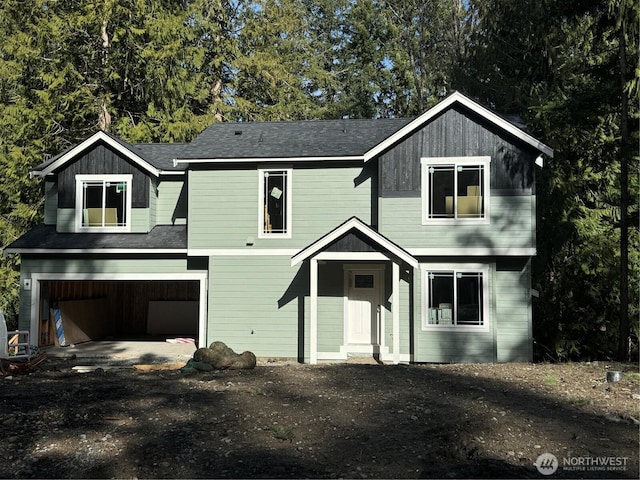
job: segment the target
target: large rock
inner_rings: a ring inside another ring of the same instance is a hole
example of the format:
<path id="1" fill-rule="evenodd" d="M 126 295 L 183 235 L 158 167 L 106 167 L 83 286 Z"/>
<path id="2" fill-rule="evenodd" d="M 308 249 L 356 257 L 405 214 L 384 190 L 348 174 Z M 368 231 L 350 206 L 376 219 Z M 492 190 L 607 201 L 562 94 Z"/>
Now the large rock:
<path id="1" fill-rule="evenodd" d="M 246 351 L 241 354 L 237 354 L 222 342 L 214 342 L 207 348 L 198 348 L 194 354 L 193 359 L 197 362 L 203 362 L 211 365 L 216 369 L 251 369 L 256 367 L 256 357 L 252 352 Z"/>

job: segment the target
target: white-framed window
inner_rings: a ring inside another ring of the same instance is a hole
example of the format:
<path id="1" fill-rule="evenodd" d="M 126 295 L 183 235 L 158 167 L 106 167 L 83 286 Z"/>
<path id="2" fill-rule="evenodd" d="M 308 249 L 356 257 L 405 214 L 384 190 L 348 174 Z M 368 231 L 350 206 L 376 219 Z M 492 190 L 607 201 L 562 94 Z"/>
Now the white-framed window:
<path id="1" fill-rule="evenodd" d="M 422 198 L 423 224 L 450 224 L 454 223 L 469 224 L 482 224 L 489 223 L 490 187 L 490 156 L 478 156 L 476 157 L 434 157 L 421 159 L 422 177 Z"/>
<path id="2" fill-rule="evenodd" d="M 489 266 L 480 264 L 436 265 L 422 265 L 423 305 L 423 330 L 482 331 L 489 331 L 489 298 Z"/>
<path id="3" fill-rule="evenodd" d="M 76 186 L 76 206 L 75 210 L 76 230 L 80 232 L 129 232 L 131 227 L 131 210 L 132 200 L 131 195 L 132 175 L 79 175 L 75 176 Z"/>
<path id="4" fill-rule="evenodd" d="M 258 169 L 259 185 L 259 202 L 258 206 L 259 230 L 259 238 L 291 238 L 292 212 L 292 169 L 288 168 L 275 168 L 271 169 Z"/>

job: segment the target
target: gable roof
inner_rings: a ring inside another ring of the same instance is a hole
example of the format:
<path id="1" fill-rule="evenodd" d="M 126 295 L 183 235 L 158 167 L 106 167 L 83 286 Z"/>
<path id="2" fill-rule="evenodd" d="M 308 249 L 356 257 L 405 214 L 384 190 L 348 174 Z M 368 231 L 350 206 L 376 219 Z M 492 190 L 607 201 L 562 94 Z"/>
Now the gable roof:
<path id="1" fill-rule="evenodd" d="M 548 156 L 553 158 L 553 151 L 552 149 L 509 121 L 477 103 L 457 91 L 447 97 L 418 117 L 395 132 L 390 136 L 365 153 L 365 161 L 371 160 L 390 147 L 456 104 L 460 104 L 469 109 L 497 127 L 503 130 Z"/>
<path id="2" fill-rule="evenodd" d="M 358 232 L 370 242 L 374 243 L 380 250 L 386 251 L 415 268 L 419 266 L 418 260 L 404 249 L 378 232 L 374 230 L 359 219 L 354 216 L 320 238 L 291 257 L 291 265 L 293 266 L 317 254 L 345 235 L 353 231 Z"/>
<path id="3" fill-rule="evenodd" d="M 104 131 L 98 131 L 80 143 L 72 147 L 34 168 L 30 173 L 31 177 L 36 176 L 46 176 L 62 167 L 69 162 L 74 160 L 84 152 L 100 144 L 105 144 L 137 165 L 142 169 L 156 177 L 163 173 L 180 173 L 185 168 L 174 166 L 173 159 L 186 144 L 130 144 Z"/>
<path id="4" fill-rule="evenodd" d="M 365 162 L 375 158 L 453 106 L 460 105 L 478 115 L 483 119 L 549 157 L 553 157 L 553 150 L 510 121 L 496 114 L 458 92 L 453 93 L 418 117 L 414 118 L 317 120 L 306 121 L 257 122 L 213 123 L 189 144 L 130 144 L 104 131 L 99 131 L 82 142 L 38 166 L 31 172 L 31 176 L 46 176 L 73 160 L 85 151 L 100 143 L 106 144 L 155 177 L 164 174 L 180 174 L 186 170 L 188 164 L 240 162 L 351 160 Z"/>
<path id="5" fill-rule="evenodd" d="M 453 93 L 418 117 L 411 119 L 404 118 L 356 120 L 352 119 L 312 121 L 215 123 L 209 127 L 192 142 L 184 147 L 174 161 L 174 165 L 184 164 L 233 162 L 346 160 L 369 161 L 405 138 L 454 105 L 462 105 L 492 124 L 542 153 L 553 158 L 553 150 L 535 138 L 511 121 L 496 114 L 458 92 Z"/>

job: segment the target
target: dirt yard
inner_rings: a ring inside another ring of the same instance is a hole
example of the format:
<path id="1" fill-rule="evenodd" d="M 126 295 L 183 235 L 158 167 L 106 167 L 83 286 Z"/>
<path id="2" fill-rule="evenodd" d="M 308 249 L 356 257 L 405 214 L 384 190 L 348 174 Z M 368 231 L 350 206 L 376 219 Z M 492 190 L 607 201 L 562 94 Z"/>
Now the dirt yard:
<path id="1" fill-rule="evenodd" d="M 73 364 L 44 365 L 39 372 L 0 378 L 0 478 L 499 478 L 638 478 L 640 379 L 637 366 L 600 363 L 551 365 L 537 364 L 380 366 L 365 364 L 320 365 L 260 364 L 255 370 L 184 373 L 173 371 L 100 370 L 82 374 L 69 369 Z M 545 477 L 534 464 L 542 453 L 554 454 L 559 465 L 555 474 Z M 627 371 L 621 383 L 605 382 L 607 368 Z"/>

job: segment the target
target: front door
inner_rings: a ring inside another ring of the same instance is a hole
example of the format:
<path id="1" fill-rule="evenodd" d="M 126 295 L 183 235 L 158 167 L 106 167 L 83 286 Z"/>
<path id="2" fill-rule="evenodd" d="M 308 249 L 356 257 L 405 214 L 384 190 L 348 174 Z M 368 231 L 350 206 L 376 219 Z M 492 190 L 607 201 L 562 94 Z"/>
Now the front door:
<path id="1" fill-rule="evenodd" d="M 378 307 L 380 302 L 379 290 L 380 276 L 379 271 L 371 270 L 351 270 L 348 276 L 349 282 L 348 297 L 347 340 L 350 345 L 361 344 L 371 345 L 378 344 Z"/>

